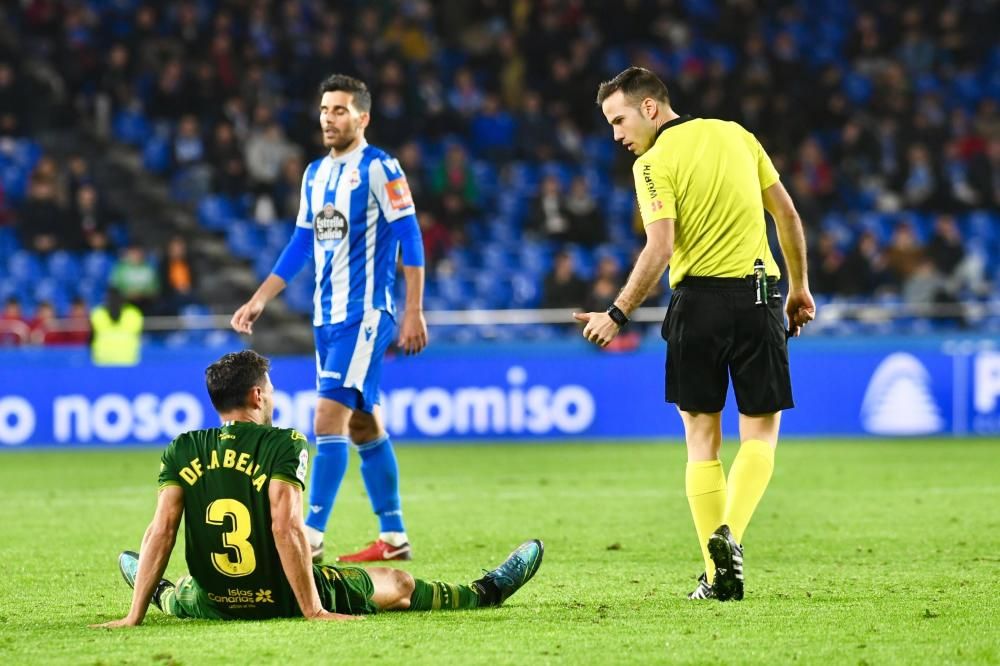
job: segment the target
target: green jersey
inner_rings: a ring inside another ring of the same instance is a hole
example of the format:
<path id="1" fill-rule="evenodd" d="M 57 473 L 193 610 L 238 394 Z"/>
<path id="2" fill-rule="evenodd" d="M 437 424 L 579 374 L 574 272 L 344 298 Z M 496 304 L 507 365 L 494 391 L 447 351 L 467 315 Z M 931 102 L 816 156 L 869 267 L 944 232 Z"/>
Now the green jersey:
<path id="1" fill-rule="evenodd" d="M 308 462 L 307 439 L 295 430 L 270 427 L 246 422 L 228 422 L 221 427 L 188 432 L 177 437 L 165 450 L 161 459 L 159 485 L 180 485 L 184 493 L 186 561 L 191 575 L 205 591 L 221 615 L 239 619 L 260 619 L 301 615 L 299 607 L 281 566 L 271 528 L 271 513 L 268 489 L 271 482 L 287 482 L 304 489 Z"/>

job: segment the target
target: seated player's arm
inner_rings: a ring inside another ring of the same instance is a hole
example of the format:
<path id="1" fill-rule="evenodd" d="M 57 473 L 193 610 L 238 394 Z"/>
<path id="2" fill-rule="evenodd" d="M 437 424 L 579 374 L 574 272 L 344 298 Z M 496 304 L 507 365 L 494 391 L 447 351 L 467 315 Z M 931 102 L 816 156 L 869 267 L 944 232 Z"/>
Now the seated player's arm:
<path id="1" fill-rule="evenodd" d="M 640 254 L 624 288 L 615 301 L 615 305 L 627 315 L 640 306 L 656 283 L 660 280 L 672 257 L 674 241 L 674 219 L 658 219 L 645 227 L 647 237 L 645 246 Z"/>
<path id="2" fill-rule="evenodd" d="M 138 567 L 130 612 L 125 619 L 127 624 L 139 625 L 143 621 L 156 586 L 163 576 L 176 540 L 176 536 L 183 511 L 183 489 L 175 485 L 166 485 L 160 490 L 155 515 L 144 536 L 141 546 Z"/>
<path id="3" fill-rule="evenodd" d="M 313 575 L 310 549 L 303 522 L 302 489 L 297 485 L 277 479 L 272 479 L 268 490 L 272 519 L 272 531 L 283 570 L 296 598 L 303 616 L 308 619 L 349 619 L 351 617 L 328 612 L 323 608 Z"/>

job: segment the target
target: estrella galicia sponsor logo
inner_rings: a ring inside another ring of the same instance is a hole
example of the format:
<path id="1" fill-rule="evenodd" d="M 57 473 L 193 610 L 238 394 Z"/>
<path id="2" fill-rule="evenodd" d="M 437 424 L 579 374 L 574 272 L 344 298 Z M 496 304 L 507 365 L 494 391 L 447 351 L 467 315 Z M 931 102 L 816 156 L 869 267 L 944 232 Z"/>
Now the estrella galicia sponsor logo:
<path id="1" fill-rule="evenodd" d="M 940 408 L 935 401 L 931 389 L 931 377 L 924 365 L 914 356 L 908 353 L 898 352 L 888 356 L 878 366 L 870 379 L 864 398 L 861 413 L 863 427 L 866 432 L 881 435 L 922 435 L 940 432 L 945 427 Z"/>
<path id="2" fill-rule="evenodd" d="M 331 204 L 327 203 L 314 220 L 314 226 L 316 238 L 319 242 L 326 244 L 334 244 L 338 243 L 346 238 L 349 230 L 349 225 L 345 216 Z"/>

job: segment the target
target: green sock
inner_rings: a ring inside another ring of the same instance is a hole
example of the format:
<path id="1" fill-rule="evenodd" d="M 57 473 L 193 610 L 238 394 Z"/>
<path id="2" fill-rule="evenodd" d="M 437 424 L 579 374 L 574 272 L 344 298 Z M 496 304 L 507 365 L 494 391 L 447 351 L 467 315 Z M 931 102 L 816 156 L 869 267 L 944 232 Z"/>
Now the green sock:
<path id="1" fill-rule="evenodd" d="M 178 605 L 176 597 L 176 588 L 173 586 L 169 586 L 162 594 L 160 598 L 160 604 L 163 612 L 168 615 L 179 616 Z M 152 608 L 152 600 L 150 605 Z"/>
<path id="2" fill-rule="evenodd" d="M 427 581 L 415 579 L 415 587 L 410 599 L 410 611 L 420 611 L 450 609 L 464 609 L 477 608 L 479 604 L 479 597 L 477 592 L 471 587 L 467 585 L 457 585 L 434 581 Z"/>

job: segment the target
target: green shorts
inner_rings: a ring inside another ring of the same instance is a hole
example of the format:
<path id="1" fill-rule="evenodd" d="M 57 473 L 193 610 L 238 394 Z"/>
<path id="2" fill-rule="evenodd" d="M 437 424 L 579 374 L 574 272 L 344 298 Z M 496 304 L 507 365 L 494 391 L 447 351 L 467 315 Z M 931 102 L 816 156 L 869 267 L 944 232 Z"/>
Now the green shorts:
<path id="1" fill-rule="evenodd" d="M 339 567 L 324 565 L 313 565 L 314 577 L 323 607 L 332 612 L 355 615 L 376 613 L 378 609 L 372 600 L 374 586 L 370 577 L 364 569 L 356 567 Z M 243 619 L 230 614 L 209 599 L 206 591 L 190 576 L 185 576 L 178 580 L 175 588 L 164 593 L 160 601 L 164 611 L 179 618 L 214 619 L 224 620 Z"/>
<path id="2" fill-rule="evenodd" d="M 314 575 L 323 607 L 332 612 L 354 615 L 373 614 L 378 612 L 378 608 L 372 600 L 374 586 L 371 577 L 362 567 L 339 567 L 327 565 L 314 565 Z"/>

